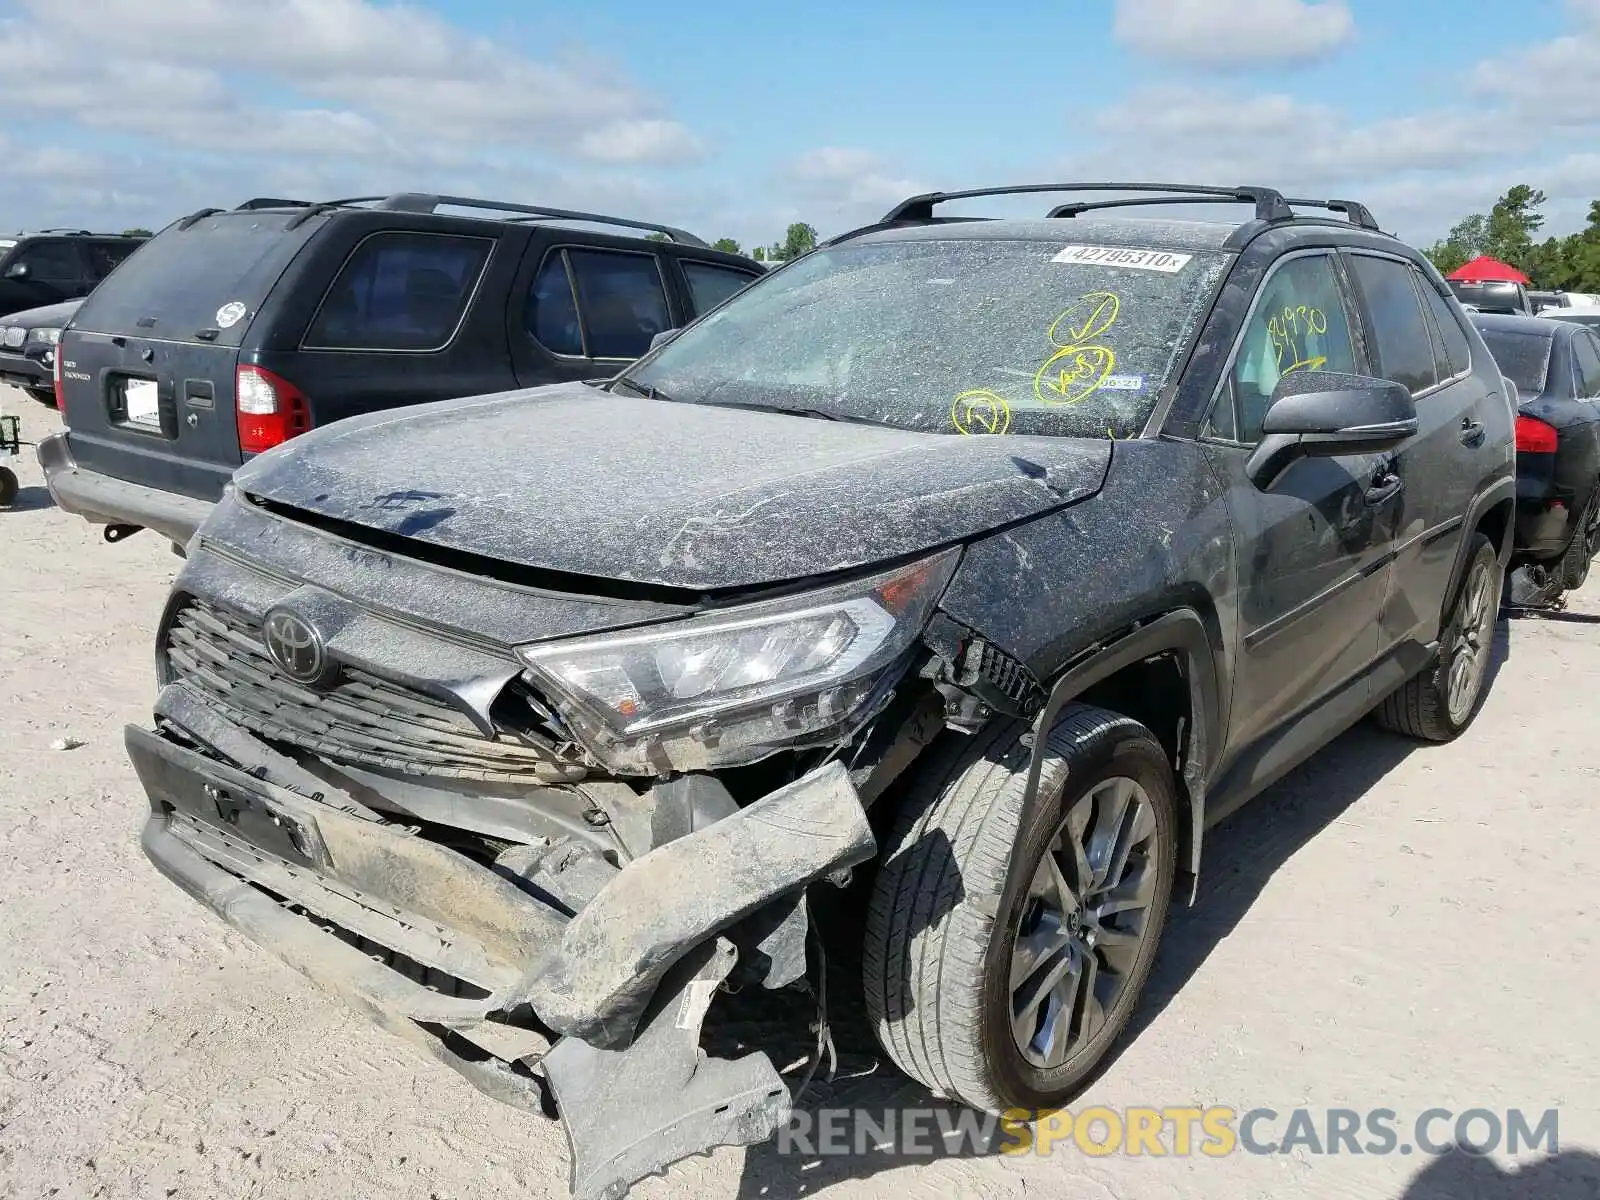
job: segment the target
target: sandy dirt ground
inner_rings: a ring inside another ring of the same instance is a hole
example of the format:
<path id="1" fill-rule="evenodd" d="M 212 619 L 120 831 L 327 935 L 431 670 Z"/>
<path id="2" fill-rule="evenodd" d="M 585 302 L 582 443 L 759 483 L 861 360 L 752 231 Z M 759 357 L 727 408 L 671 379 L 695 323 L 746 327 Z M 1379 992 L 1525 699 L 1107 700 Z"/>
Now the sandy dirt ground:
<path id="1" fill-rule="evenodd" d="M 1313 1196 L 1438 1199 L 1600 1196 L 1600 1018 L 1597 1014 L 1600 821 L 1600 584 L 1561 620 L 1519 619 L 1501 629 L 1500 664 L 1487 705 L 1470 734 L 1447 748 L 1419 748 L 1364 727 L 1350 733 L 1213 834 L 1198 905 L 1176 912 L 1133 1040 L 1078 1105 L 1394 1109 L 1402 1126 L 1429 1108 L 1560 1110 L 1557 1156 L 1277 1155 L 1090 1157 L 1069 1146 L 1048 1157 L 981 1155 L 915 1161 L 886 1153 L 808 1161 L 768 1147 L 695 1158 L 636 1188 L 637 1197 L 1071 1197 L 1075 1200 Z M 568 1157 L 559 1127 L 499 1105 L 357 1016 L 213 918 L 147 866 L 136 843 L 146 804 L 121 747 L 123 723 L 145 720 L 153 695 L 152 630 L 179 559 L 149 533 L 116 546 L 51 505 L 30 449 L 24 453 L 20 502 L 0 523 L 0 1197 L 564 1197 Z M 880 1076 L 839 1093 L 856 1103 L 926 1104 L 915 1086 Z M 56 415 L 16 392 L 0 390 L 31 442 L 57 427 Z"/>

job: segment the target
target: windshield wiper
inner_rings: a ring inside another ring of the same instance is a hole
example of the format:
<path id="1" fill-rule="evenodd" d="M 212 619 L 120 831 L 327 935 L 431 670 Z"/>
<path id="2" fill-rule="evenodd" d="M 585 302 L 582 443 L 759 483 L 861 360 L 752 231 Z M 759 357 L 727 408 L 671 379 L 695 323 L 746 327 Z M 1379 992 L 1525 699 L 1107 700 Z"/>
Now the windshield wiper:
<path id="1" fill-rule="evenodd" d="M 653 385 L 639 383 L 625 375 L 620 375 L 612 380 L 612 388 L 620 385 L 626 388 L 634 394 L 647 399 L 672 402 L 672 398 L 663 393 Z"/>

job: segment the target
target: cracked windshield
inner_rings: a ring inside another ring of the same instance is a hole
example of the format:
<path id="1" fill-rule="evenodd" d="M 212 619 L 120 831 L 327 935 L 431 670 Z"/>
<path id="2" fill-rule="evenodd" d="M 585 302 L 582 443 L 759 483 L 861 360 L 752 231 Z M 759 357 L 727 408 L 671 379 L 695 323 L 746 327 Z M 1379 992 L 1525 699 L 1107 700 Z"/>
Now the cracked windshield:
<path id="1" fill-rule="evenodd" d="M 1120 251 L 1037 240 L 952 240 L 839 246 L 815 253 L 738 297 L 628 375 L 631 382 L 675 401 L 806 410 L 814 415 L 942 433 L 1125 437 L 1139 433 L 1176 366 L 1229 260 L 1218 252 L 1125 254 L 1139 266 L 1105 265 Z"/>

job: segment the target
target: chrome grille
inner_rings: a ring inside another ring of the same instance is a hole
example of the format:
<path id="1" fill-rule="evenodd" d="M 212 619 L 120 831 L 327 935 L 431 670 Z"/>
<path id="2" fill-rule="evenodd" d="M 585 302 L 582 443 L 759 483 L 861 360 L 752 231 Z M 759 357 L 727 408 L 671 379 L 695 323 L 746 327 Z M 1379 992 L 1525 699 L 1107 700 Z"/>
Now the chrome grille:
<path id="1" fill-rule="evenodd" d="M 539 746 L 504 735 L 486 738 L 466 715 L 439 700 L 363 671 L 346 666 L 336 684 L 324 690 L 307 689 L 281 672 L 266 653 L 258 627 L 235 614 L 200 601 L 192 601 L 179 612 L 167 634 L 166 651 L 173 678 L 201 690 L 237 724 L 265 738 L 303 748 L 331 762 L 379 768 L 416 776 L 438 776 L 488 781 L 553 782 L 581 775 L 581 768 L 563 759 L 553 746 Z"/>

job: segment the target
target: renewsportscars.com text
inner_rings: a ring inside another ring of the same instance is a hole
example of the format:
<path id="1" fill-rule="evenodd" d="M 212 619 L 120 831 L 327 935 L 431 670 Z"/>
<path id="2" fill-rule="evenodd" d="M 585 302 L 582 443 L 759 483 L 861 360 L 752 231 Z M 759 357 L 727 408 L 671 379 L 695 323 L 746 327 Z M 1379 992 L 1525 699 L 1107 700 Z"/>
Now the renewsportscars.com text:
<path id="1" fill-rule="evenodd" d="M 778 1152 L 806 1156 L 886 1154 L 937 1157 L 950 1155 L 1079 1153 L 1090 1156 L 1221 1157 L 1242 1153 L 1261 1155 L 1402 1155 L 1558 1153 L 1559 1149 L 1559 1110 L 1428 1109 L 1409 1119 L 1390 1109 L 1290 1109 L 1181 1106 L 1112 1108 L 1101 1106 L 1041 1113 L 1013 1110 L 1002 1115 L 938 1108 L 796 1110 L 777 1136 Z"/>

